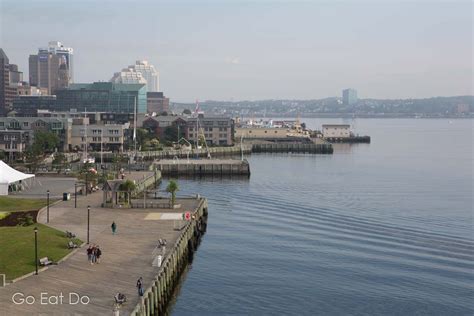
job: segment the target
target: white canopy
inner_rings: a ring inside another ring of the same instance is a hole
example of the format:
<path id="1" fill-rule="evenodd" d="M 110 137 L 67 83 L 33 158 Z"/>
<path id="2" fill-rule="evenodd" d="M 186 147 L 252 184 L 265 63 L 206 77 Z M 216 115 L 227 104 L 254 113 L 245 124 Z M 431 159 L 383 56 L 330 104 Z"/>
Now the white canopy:
<path id="1" fill-rule="evenodd" d="M 8 189 L 10 184 L 34 177 L 36 175 L 30 174 L 26 174 L 14 169 L 2 161 L 0 159 L 0 195 L 8 195 Z"/>

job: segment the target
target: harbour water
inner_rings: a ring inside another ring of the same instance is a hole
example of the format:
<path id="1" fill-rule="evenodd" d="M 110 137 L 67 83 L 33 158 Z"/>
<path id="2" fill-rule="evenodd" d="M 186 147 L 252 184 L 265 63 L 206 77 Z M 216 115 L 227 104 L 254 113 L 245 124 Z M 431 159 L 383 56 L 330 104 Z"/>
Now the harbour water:
<path id="1" fill-rule="evenodd" d="M 355 121 L 304 119 L 310 128 L 317 128 L 323 123 L 354 123 L 356 133 L 372 136 L 372 144 L 336 144 L 334 155 L 276 154 L 260 154 L 249 157 L 252 174 L 250 179 L 214 178 L 179 180 L 180 194 L 200 193 L 209 199 L 208 229 L 190 270 L 183 279 L 176 301 L 171 310 L 171 315 L 472 315 L 474 310 L 473 165 L 473 120 L 377 119 L 359 119 Z"/>

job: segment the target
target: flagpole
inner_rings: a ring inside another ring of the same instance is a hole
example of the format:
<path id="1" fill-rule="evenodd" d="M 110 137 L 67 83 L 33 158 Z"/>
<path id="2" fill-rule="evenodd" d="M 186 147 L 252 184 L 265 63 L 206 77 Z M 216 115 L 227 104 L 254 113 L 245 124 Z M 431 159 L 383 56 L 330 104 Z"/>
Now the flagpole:
<path id="1" fill-rule="evenodd" d="M 134 97 L 134 132 L 133 136 L 134 142 L 134 162 L 136 162 L 137 154 L 137 134 L 136 136 L 137 130 L 136 131 L 137 125 L 137 110 L 136 97 Z"/>

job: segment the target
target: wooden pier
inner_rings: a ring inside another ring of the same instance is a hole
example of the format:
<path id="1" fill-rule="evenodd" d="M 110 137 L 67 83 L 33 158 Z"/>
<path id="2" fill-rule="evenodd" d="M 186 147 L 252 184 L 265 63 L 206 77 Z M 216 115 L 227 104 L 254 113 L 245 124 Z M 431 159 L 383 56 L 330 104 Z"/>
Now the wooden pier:
<path id="1" fill-rule="evenodd" d="M 88 234 L 88 206 L 90 206 L 90 244 L 100 244 L 102 255 L 100 264 L 88 264 L 85 247 L 80 248 L 65 260 L 40 271 L 39 275 L 32 275 L 0 288 L 0 315 L 112 315 L 114 308 L 114 295 L 118 292 L 125 294 L 128 301 L 119 308 L 120 315 L 166 315 L 169 303 L 180 276 L 196 250 L 201 238 L 206 231 L 208 211 L 207 200 L 199 196 L 177 198 L 178 208 L 158 206 L 143 208 L 101 208 L 102 192 L 96 192 L 85 196 L 78 197 L 78 206 L 74 208 L 74 200 L 58 202 L 50 207 L 50 220 L 48 225 L 62 231 L 70 231 L 86 242 Z M 15 293 L 22 293 L 35 299 L 31 304 L 16 304 L 11 300 Z M 39 253 L 47 253 L 47 248 L 40 228 L 38 234 Z M 135 286 L 138 277 L 143 277 L 144 296 L 140 297 Z M 143 181 L 143 173 L 133 173 L 128 176 L 137 181 Z M 37 220 L 45 225 L 47 212 L 41 212 Z M 71 292 L 75 300 L 76 294 L 84 300 L 76 304 L 69 300 Z M 117 223 L 117 233 L 113 235 L 110 228 L 112 222 Z M 187 211 L 192 215 L 189 221 L 180 220 Z M 167 247 L 158 247 L 160 239 L 167 239 Z M 42 304 L 42 292 L 51 299 Z M 161 265 L 156 264 L 157 255 L 161 255 Z M 55 262 L 60 258 L 52 258 Z M 62 296 L 60 304 L 57 300 Z M 150 178 L 145 174 L 145 180 Z"/>

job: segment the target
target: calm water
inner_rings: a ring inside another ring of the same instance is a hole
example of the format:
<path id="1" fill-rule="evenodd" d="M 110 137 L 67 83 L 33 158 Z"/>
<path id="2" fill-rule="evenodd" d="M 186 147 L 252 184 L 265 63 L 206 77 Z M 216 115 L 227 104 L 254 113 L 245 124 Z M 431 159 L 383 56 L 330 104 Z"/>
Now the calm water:
<path id="1" fill-rule="evenodd" d="M 337 145 L 334 155 L 255 155 L 250 157 L 252 175 L 249 180 L 224 179 L 180 180 L 181 194 L 198 192 L 208 197 L 210 210 L 208 231 L 197 253 L 193 264 L 183 283 L 176 303 L 173 308 L 173 315 L 456 315 L 474 315 L 473 160 L 473 120 L 382 120 L 370 119 L 354 121 L 305 119 L 310 127 L 320 127 L 321 123 L 355 123 L 356 132 L 372 135 L 372 145 Z"/>

